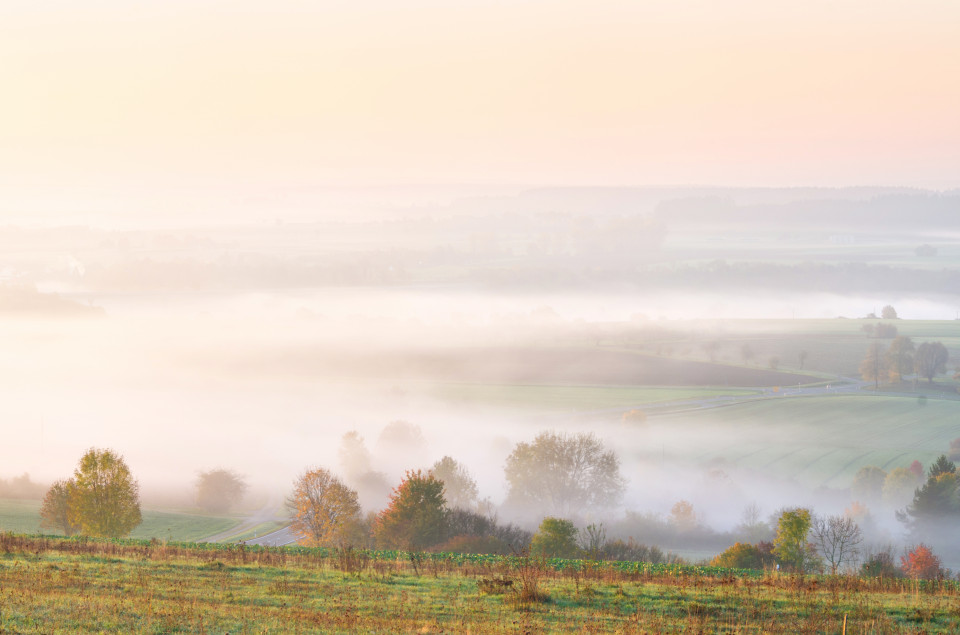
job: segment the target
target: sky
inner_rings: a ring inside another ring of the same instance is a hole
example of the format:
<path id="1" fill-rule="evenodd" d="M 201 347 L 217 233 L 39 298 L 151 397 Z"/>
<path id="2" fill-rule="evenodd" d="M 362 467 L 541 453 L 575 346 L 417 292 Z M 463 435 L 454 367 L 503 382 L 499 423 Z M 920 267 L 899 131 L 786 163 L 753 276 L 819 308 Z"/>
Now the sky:
<path id="1" fill-rule="evenodd" d="M 868 0 L 785 2 L 766 0 L 669 0 L 584 2 L 578 0 L 340 1 L 97 0 L 5 0 L 0 7 L 0 212 L 196 204 L 287 189 L 433 184 L 794 186 L 899 185 L 941 189 L 960 187 L 960 4 L 952 0 Z"/>

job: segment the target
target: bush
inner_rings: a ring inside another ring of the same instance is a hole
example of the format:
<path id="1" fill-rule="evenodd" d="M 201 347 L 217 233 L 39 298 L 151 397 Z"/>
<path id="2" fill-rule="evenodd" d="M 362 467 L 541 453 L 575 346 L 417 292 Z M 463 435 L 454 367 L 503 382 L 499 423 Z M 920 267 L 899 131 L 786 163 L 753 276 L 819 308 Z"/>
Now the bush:
<path id="1" fill-rule="evenodd" d="M 712 566 L 747 569 L 763 569 L 776 563 L 775 557 L 772 555 L 772 543 L 761 543 L 757 545 L 737 542 L 710 561 Z"/>
<path id="2" fill-rule="evenodd" d="M 514 553 L 510 545 L 493 536 L 458 535 L 434 547 L 430 551 L 467 554 L 485 554 L 508 555 Z"/>
<path id="3" fill-rule="evenodd" d="M 507 546 L 507 553 L 518 552 L 529 547 L 532 537 L 532 533 L 512 524 L 503 525 L 497 524 L 496 520 L 480 514 L 462 509 L 453 509 L 447 513 L 447 525 L 448 535 L 456 537 L 463 536 L 471 536 L 481 538 L 493 538 Z"/>
<path id="4" fill-rule="evenodd" d="M 575 558 L 581 556 L 581 551 L 577 544 L 577 530 L 571 521 L 547 516 L 542 522 L 532 540 L 530 548 L 531 555 L 546 557 Z"/>
<path id="5" fill-rule="evenodd" d="M 868 553 L 860 569 L 860 575 L 863 577 L 886 578 L 895 578 L 902 577 L 902 571 L 897 567 L 894 559 L 892 546 L 886 546 L 884 548 Z"/>
<path id="6" fill-rule="evenodd" d="M 605 543 L 600 551 L 600 560 L 612 561 L 647 562 L 654 564 L 666 563 L 668 558 L 661 549 L 655 546 L 648 546 L 636 542 L 631 538 L 626 542 L 619 539 Z"/>

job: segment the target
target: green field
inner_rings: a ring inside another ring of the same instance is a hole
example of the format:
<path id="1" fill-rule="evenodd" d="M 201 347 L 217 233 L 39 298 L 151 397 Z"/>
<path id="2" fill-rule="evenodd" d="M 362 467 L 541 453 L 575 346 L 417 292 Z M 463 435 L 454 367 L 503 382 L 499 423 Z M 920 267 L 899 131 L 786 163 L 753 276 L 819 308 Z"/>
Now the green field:
<path id="1" fill-rule="evenodd" d="M 241 522 L 238 518 L 219 516 L 210 516 L 145 509 L 142 511 L 143 523 L 131 532 L 130 537 L 135 538 L 186 541 L 196 541 L 230 529 Z M 39 521 L 40 501 L 0 499 L 0 530 L 17 532 L 36 533 L 40 532 Z"/>
<path id="2" fill-rule="evenodd" d="M 658 451 L 701 464 L 726 464 L 757 471 L 811 486 L 848 487 L 857 469 L 865 465 L 877 465 L 885 470 L 907 466 L 915 459 L 926 465 L 949 449 L 950 440 L 960 436 L 960 401 L 930 399 L 924 406 L 913 396 L 902 397 L 839 395 L 827 397 L 776 398 L 659 416 L 651 420 L 647 431 L 636 433 L 645 436 Z M 672 432 L 683 429 L 682 439 Z"/>
<path id="3" fill-rule="evenodd" d="M 449 383 L 436 385 L 432 394 L 440 400 L 452 404 L 540 412 L 575 412 L 617 408 L 628 408 L 648 404 L 715 396 L 743 396 L 757 394 L 755 390 L 712 387 L 692 388 L 604 386 L 498 385 Z"/>
<path id="4" fill-rule="evenodd" d="M 409 633 L 646 633 L 717 632 L 736 633 L 861 632 L 956 632 L 960 625 L 960 595 L 958 584 L 795 575 L 703 567 L 428 554 L 416 569 L 406 554 L 394 552 L 356 553 L 347 559 L 320 549 L 235 548 L 131 541 L 45 540 L 0 533 L 0 632 L 26 633 L 106 632 Z"/>

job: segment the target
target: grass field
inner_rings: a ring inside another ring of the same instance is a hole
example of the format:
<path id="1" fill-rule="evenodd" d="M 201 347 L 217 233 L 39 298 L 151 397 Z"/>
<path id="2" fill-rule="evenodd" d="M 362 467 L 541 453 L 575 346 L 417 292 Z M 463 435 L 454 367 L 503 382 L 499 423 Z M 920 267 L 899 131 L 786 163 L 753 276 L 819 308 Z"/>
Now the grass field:
<path id="1" fill-rule="evenodd" d="M 914 397 L 840 395 L 827 397 L 774 398 L 716 408 L 663 415 L 651 420 L 647 434 L 652 445 L 666 452 L 703 464 L 730 464 L 813 486 L 847 487 L 855 471 L 865 465 L 877 465 L 885 470 L 907 466 L 915 459 L 926 465 L 949 449 L 949 441 L 960 436 L 960 400 L 928 400 L 924 406 Z M 685 434 L 680 438 L 674 432 L 681 426 Z"/>
<path id="2" fill-rule="evenodd" d="M 239 519 L 231 517 L 176 513 L 145 509 L 142 512 L 143 522 L 129 534 L 133 538 L 155 538 L 163 540 L 194 541 L 225 531 L 239 524 Z M 40 501 L 0 499 L 0 530 L 13 532 L 36 533 L 40 532 L 39 521 Z"/>
<path id="3" fill-rule="evenodd" d="M 956 583 L 923 583 L 907 580 L 869 580 L 632 563 L 613 565 L 583 561 L 541 561 L 513 558 L 430 555 L 415 569 L 405 555 L 394 552 L 337 557 L 322 550 L 212 547 L 203 549 L 180 544 L 43 540 L 3 533 L 0 540 L 0 632 L 21 633 L 105 632 L 330 633 L 406 632 L 515 633 L 678 633 L 685 632 L 774 633 L 820 632 L 947 633 L 960 629 L 960 594 Z"/>
<path id="4" fill-rule="evenodd" d="M 615 408 L 625 408 L 645 404 L 723 395 L 732 396 L 742 396 L 756 394 L 754 390 L 711 387 L 689 388 L 609 386 L 559 386 L 537 385 L 473 384 L 437 384 L 432 392 L 433 396 L 447 403 L 526 411 L 549 412 L 573 412 Z"/>

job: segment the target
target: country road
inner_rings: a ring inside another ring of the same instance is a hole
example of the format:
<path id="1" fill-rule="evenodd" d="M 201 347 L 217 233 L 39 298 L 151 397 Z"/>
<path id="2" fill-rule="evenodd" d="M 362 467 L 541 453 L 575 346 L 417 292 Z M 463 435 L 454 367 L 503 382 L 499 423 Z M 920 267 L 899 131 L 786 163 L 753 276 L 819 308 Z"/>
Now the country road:
<path id="1" fill-rule="evenodd" d="M 287 519 L 287 514 L 282 502 L 272 496 L 265 505 L 246 518 L 237 525 L 228 530 L 208 537 L 199 542 L 221 542 L 245 532 L 249 531 L 258 526 L 273 521 L 282 521 Z M 263 544 L 248 539 L 247 544 Z"/>

